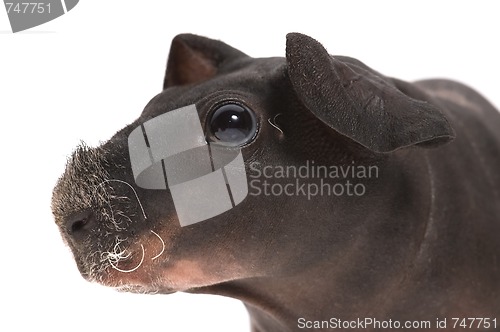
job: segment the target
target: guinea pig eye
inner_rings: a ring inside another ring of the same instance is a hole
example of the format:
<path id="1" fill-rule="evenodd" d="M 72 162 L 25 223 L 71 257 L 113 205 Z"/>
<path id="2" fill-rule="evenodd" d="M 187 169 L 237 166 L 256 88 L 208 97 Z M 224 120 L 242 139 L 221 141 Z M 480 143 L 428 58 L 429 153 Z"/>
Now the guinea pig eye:
<path id="1" fill-rule="evenodd" d="M 239 104 L 231 103 L 222 105 L 214 110 L 212 113 L 208 123 L 211 137 L 211 140 L 228 146 L 237 146 L 246 144 L 254 138 L 257 130 L 257 122 L 254 112 L 248 108 Z"/>

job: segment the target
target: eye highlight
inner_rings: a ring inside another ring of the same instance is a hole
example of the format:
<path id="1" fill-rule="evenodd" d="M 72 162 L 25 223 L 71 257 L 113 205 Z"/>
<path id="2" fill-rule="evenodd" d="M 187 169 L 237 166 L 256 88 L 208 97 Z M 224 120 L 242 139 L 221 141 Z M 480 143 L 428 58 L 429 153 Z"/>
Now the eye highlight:
<path id="1" fill-rule="evenodd" d="M 234 103 L 226 103 L 213 110 L 208 122 L 209 136 L 210 140 L 227 146 L 240 146 L 248 143 L 254 138 L 257 131 L 257 121 L 254 112 L 245 106 Z"/>

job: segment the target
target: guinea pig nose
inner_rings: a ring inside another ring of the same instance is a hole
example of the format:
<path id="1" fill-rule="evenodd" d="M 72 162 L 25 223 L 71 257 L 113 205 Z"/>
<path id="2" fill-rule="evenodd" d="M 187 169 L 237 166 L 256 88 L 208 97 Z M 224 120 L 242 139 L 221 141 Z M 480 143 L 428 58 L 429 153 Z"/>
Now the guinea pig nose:
<path id="1" fill-rule="evenodd" d="M 69 234 L 74 235 L 88 228 L 94 221 L 94 216 L 92 211 L 85 210 L 87 211 L 82 211 L 72 215 L 66 220 L 66 229 Z"/>

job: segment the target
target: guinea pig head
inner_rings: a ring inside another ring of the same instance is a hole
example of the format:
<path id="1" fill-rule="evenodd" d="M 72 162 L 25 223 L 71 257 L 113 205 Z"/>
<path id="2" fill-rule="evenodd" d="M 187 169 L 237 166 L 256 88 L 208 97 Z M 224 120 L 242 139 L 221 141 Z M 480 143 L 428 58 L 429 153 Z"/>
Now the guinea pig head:
<path id="1" fill-rule="evenodd" d="M 322 46 L 310 37 L 298 34 L 288 34 L 286 58 L 253 58 L 221 42 L 185 33 L 174 38 L 168 60 L 163 90 L 148 103 L 138 119 L 115 134 L 110 140 L 98 147 L 79 146 L 68 160 L 66 169 L 54 189 L 52 209 L 63 238 L 72 251 L 80 272 L 86 279 L 128 291 L 165 293 L 198 289 L 240 279 L 291 275 L 319 262 L 340 248 L 352 229 L 359 226 L 359 215 L 368 212 L 358 208 L 380 193 L 380 176 L 361 179 L 365 192 L 348 194 L 349 187 L 332 189 L 339 180 L 332 172 L 344 170 L 344 182 L 357 177 L 361 166 L 379 167 L 398 149 L 439 146 L 453 138 L 453 131 L 440 111 L 422 98 L 419 92 L 401 82 L 387 78 L 354 59 L 330 56 Z M 319 189 L 329 190 L 330 194 L 318 194 Z"/>

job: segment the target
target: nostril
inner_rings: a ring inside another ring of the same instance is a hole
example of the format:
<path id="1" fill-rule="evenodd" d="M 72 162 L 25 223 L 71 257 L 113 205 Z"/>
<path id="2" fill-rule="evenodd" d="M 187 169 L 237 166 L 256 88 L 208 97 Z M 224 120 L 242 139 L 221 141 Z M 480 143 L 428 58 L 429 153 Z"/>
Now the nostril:
<path id="1" fill-rule="evenodd" d="M 80 230 L 84 228 L 84 227 L 88 222 L 88 218 L 84 218 L 86 219 L 75 221 L 71 226 L 71 230 L 70 228 L 71 233 L 73 233 Z"/>
<path id="2" fill-rule="evenodd" d="M 66 221 L 66 228 L 69 234 L 74 234 L 80 232 L 88 227 L 92 222 L 94 218 L 92 212 L 90 211 L 83 211 L 81 212 L 80 212 L 70 216 Z"/>

